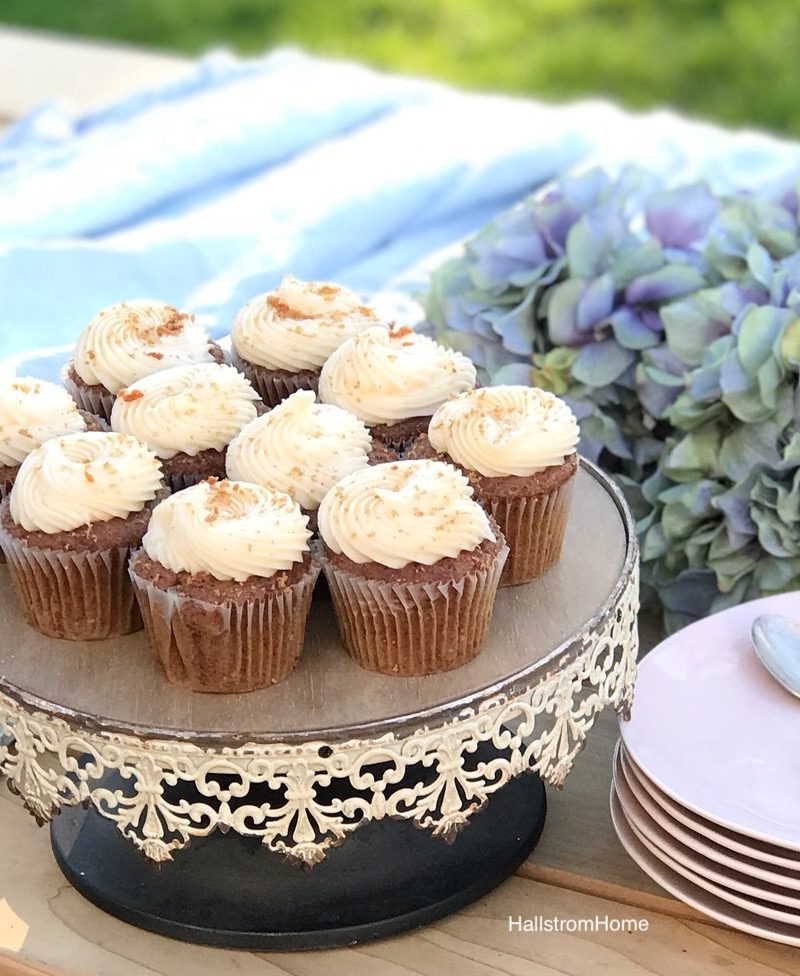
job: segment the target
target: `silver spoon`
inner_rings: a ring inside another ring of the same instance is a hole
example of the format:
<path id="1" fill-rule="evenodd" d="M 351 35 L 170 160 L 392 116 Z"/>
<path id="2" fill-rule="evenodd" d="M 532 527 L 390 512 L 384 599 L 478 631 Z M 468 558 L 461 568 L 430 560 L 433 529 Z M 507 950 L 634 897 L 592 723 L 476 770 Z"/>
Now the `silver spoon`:
<path id="1" fill-rule="evenodd" d="M 795 696 L 800 697 L 800 622 L 787 617 L 775 614 L 764 614 L 755 619 L 751 629 L 751 640 L 758 656 L 771 675 L 787 690 Z"/>

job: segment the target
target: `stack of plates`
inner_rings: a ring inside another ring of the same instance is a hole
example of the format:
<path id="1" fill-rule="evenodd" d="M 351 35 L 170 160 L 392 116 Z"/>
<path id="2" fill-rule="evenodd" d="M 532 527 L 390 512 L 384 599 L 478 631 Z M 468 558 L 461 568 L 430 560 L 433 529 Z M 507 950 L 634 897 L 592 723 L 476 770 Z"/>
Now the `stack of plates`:
<path id="1" fill-rule="evenodd" d="M 622 723 L 622 738 L 615 755 L 611 807 L 615 829 L 628 853 L 650 876 L 677 897 L 731 926 L 772 940 L 800 946 L 800 701 L 781 688 L 762 666 L 749 642 L 750 625 L 758 615 L 770 612 L 800 618 L 800 592 L 751 602 L 696 623 L 663 642 L 641 661 L 631 722 Z"/>

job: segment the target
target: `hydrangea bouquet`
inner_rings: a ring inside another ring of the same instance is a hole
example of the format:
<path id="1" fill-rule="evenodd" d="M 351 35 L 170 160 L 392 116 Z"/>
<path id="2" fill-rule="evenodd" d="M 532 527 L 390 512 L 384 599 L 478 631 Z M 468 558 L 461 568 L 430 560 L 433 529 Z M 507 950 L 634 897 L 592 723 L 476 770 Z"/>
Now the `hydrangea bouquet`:
<path id="1" fill-rule="evenodd" d="M 796 196 L 777 202 L 744 195 L 719 198 L 703 183 L 667 189 L 651 174 L 631 168 L 613 180 L 599 170 L 563 180 L 503 213 L 464 246 L 463 253 L 434 272 L 426 301 L 427 317 L 439 338 L 471 355 L 488 382 L 531 382 L 565 396 L 581 422 L 582 452 L 614 474 L 638 518 L 645 594 L 659 594 L 668 627 L 755 596 L 800 587 L 800 452 L 798 376 L 800 369 L 800 247 Z"/>

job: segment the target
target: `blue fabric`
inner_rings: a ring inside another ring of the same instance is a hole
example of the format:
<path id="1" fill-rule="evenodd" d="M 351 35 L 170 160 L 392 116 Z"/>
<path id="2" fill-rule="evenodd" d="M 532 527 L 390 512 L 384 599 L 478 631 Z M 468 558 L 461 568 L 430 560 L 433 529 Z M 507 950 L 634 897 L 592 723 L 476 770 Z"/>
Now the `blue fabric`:
<path id="1" fill-rule="evenodd" d="M 636 116 L 598 100 L 556 107 L 528 100 L 458 92 L 432 82 L 383 74 L 357 65 L 314 58 L 293 50 L 283 50 L 249 62 L 216 53 L 189 67 L 180 81 L 136 94 L 99 111 L 76 117 L 60 103 L 45 103 L 0 137 L 0 357 L 69 342 L 100 307 L 123 298 L 154 296 L 202 314 L 214 336 L 227 333 L 233 313 L 249 297 L 275 284 L 286 270 L 300 277 L 336 279 L 369 295 L 388 313 L 412 318 L 418 312 L 409 299 L 447 249 L 503 208 L 565 169 L 599 163 L 612 168 L 636 161 L 677 179 L 705 177 L 719 190 L 750 188 L 777 194 L 800 177 L 800 146 L 752 132 L 732 133 L 662 112 Z"/>

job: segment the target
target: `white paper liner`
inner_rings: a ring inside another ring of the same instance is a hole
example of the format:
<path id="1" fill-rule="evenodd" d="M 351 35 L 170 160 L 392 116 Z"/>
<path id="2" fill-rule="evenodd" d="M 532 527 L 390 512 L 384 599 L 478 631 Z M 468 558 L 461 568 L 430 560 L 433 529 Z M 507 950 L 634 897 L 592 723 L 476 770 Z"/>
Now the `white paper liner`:
<path id="1" fill-rule="evenodd" d="M 279 375 L 262 367 L 255 367 L 232 351 L 230 355 L 232 364 L 245 375 L 264 403 L 269 407 L 274 407 L 296 391 L 306 389 L 318 392 L 319 373 L 313 378 L 309 380 L 308 371 L 298 373 L 296 377 L 292 374 L 285 374 Z"/>
<path id="2" fill-rule="evenodd" d="M 97 551 L 77 551 L 39 549 L 27 546 L 20 540 L 13 537 L 0 524 L 0 541 L 19 602 L 31 627 L 48 636 L 69 640 L 93 641 L 128 634 L 141 629 L 142 623 L 127 570 L 130 548 L 126 546 Z"/>
<path id="3" fill-rule="evenodd" d="M 85 386 L 76 384 L 68 373 L 73 363 L 72 359 L 61 369 L 61 376 L 62 384 L 72 397 L 79 409 L 95 415 L 110 424 L 112 410 L 116 399 L 116 395 L 106 390 L 98 391 L 92 387 Z"/>
<path id="4" fill-rule="evenodd" d="M 215 604 L 182 595 L 175 590 L 160 588 L 135 573 L 132 565 L 129 571 L 141 610 L 147 637 L 156 659 L 169 682 L 201 692 L 220 693 L 243 693 L 271 685 L 285 678 L 295 667 L 302 653 L 306 623 L 314 587 L 320 568 L 313 560 L 308 572 L 297 582 L 282 590 L 266 591 L 263 597 L 238 606 L 228 603 Z"/>
<path id="5" fill-rule="evenodd" d="M 501 586 L 517 585 L 533 580 L 551 568 L 560 558 L 572 499 L 575 474 L 554 491 L 546 495 L 492 497 L 477 491 L 475 497 L 496 521 L 505 537 L 510 553 L 500 582 Z"/>
<path id="6" fill-rule="evenodd" d="M 484 641 L 491 619 L 496 592 L 508 552 L 507 546 L 502 546 L 491 566 L 484 570 L 474 571 L 460 580 L 429 583 L 391 582 L 367 579 L 339 568 L 328 558 L 323 558 L 323 567 L 332 598 L 342 640 L 349 654 L 362 667 L 387 674 L 403 676 L 423 675 L 452 670 L 468 662 L 478 653 Z"/>

